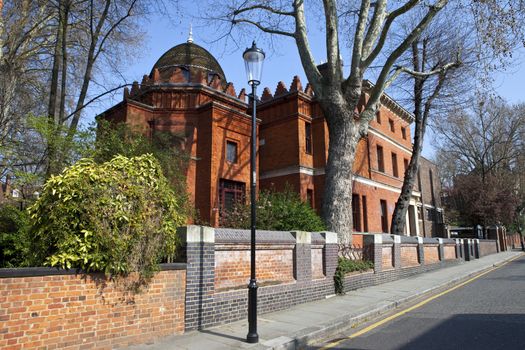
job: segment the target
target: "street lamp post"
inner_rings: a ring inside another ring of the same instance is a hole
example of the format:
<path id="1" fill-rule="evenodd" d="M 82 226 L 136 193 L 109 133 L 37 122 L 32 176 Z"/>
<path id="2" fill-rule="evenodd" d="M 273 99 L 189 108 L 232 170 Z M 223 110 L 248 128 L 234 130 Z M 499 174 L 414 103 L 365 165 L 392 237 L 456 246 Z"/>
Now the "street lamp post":
<path id="1" fill-rule="evenodd" d="M 243 54 L 248 81 L 252 88 L 251 100 L 252 102 L 252 118 L 251 141 L 250 174 L 251 229 L 251 270 L 250 281 L 248 287 L 249 292 L 248 297 L 248 313 L 249 331 L 247 335 L 247 343 L 257 343 L 259 339 L 257 331 L 257 295 L 256 266 L 256 206 L 255 202 L 256 198 L 256 99 L 256 89 L 260 82 L 265 54 L 262 50 L 257 47 L 254 40 L 251 48 L 247 48 Z"/>

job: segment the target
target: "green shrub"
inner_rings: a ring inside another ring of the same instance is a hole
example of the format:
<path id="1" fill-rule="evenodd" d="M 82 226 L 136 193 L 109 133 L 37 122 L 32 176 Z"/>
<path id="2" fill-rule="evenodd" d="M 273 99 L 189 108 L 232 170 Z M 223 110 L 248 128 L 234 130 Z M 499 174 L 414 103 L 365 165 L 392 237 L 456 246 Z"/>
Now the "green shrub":
<path id="1" fill-rule="evenodd" d="M 309 205 L 301 200 L 298 194 L 287 189 L 283 192 L 262 191 L 257 202 L 256 221 L 257 229 L 266 230 L 291 231 L 295 230 L 308 231 L 312 232 L 325 230 L 325 226 L 321 219 Z M 250 229 L 250 204 L 237 203 L 229 212 L 222 213 L 221 226 L 235 228 Z"/>
<path id="2" fill-rule="evenodd" d="M 161 260 L 172 261 L 177 254 L 177 244 L 176 227 L 184 224 L 185 218 L 179 212 L 180 203 L 169 186 L 158 162 L 151 154 L 130 158 L 119 156 L 99 165 L 91 159 L 82 159 L 56 176 L 52 176 L 46 183 L 39 199 L 29 210 L 30 216 L 34 223 L 32 230 L 32 263 L 67 268 L 79 268 L 85 271 L 102 271 L 110 275 L 124 275 L 134 271 L 138 272 L 141 281 L 146 281 L 153 273 Z"/>
<path id="3" fill-rule="evenodd" d="M 336 293 L 339 294 L 344 294 L 344 278 L 347 273 L 359 271 L 366 271 L 374 268 L 374 264 L 372 261 L 364 260 L 351 260 L 339 257 L 338 262 L 338 266 L 335 273 L 334 277 Z"/>
<path id="4" fill-rule="evenodd" d="M 29 230 L 29 218 L 26 211 L 20 210 L 16 207 L 11 205 L 2 205 L 0 208 L 0 268 L 19 267 L 24 266 L 26 262 L 25 259 L 29 249 L 28 228 Z"/>

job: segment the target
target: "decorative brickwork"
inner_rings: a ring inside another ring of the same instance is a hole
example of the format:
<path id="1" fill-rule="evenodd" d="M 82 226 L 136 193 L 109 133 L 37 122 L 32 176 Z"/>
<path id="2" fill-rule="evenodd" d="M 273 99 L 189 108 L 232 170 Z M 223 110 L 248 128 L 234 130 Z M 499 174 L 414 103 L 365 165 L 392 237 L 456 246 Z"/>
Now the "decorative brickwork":
<path id="1" fill-rule="evenodd" d="M 184 301 L 186 272 L 183 264 L 172 264 L 169 270 L 159 272 L 141 293 L 135 294 L 124 290 L 122 285 L 117 285 L 100 274 L 78 275 L 67 271 L 43 268 L 0 269 L 0 349 L 29 349 L 35 348 L 58 349 L 108 349 L 151 341 L 159 337 L 184 333 Z"/>

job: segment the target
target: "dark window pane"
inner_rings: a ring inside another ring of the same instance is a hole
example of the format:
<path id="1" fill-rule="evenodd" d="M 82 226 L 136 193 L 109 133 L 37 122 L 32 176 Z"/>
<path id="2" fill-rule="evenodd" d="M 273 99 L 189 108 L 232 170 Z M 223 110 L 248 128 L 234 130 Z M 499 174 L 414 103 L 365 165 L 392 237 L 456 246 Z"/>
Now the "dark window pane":
<path id="1" fill-rule="evenodd" d="M 307 194 L 306 192 L 307 198 L 307 203 L 311 206 L 309 207 L 314 208 L 314 197 L 313 190 L 311 189 L 307 189 Z"/>
<path id="2" fill-rule="evenodd" d="M 397 155 L 394 153 L 391 154 L 392 158 L 392 172 L 394 177 L 399 177 L 398 167 L 397 160 Z"/>
<path id="3" fill-rule="evenodd" d="M 362 196 L 363 217 L 363 228 L 364 232 L 368 232 L 368 223 L 367 204 L 367 198 L 366 196 Z"/>
<path id="4" fill-rule="evenodd" d="M 311 154 L 312 152 L 312 132 L 311 123 L 307 122 L 305 122 L 305 151 L 307 154 Z"/>
<path id="5" fill-rule="evenodd" d="M 388 233 L 388 221 L 387 202 L 384 200 L 380 200 L 380 204 L 381 220 L 382 230 L 384 233 Z"/>
<path id="6" fill-rule="evenodd" d="M 237 142 L 227 141 L 226 146 L 226 157 L 227 161 L 233 163 L 237 163 Z"/>
<path id="7" fill-rule="evenodd" d="M 377 148 L 377 155 L 378 167 L 378 171 L 383 172 L 384 172 L 384 162 L 383 151 L 383 147 L 378 145 Z"/>
<path id="8" fill-rule="evenodd" d="M 234 181 L 222 179 L 219 182 L 219 198 L 220 214 L 222 214 L 226 211 L 231 210 L 236 203 L 244 203 L 245 193 L 245 184 L 241 182 Z"/>
<path id="9" fill-rule="evenodd" d="M 359 232 L 361 231 L 361 224 L 360 199 L 358 194 L 353 194 L 352 197 L 352 204 L 353 224 L 353 230 Z"/>

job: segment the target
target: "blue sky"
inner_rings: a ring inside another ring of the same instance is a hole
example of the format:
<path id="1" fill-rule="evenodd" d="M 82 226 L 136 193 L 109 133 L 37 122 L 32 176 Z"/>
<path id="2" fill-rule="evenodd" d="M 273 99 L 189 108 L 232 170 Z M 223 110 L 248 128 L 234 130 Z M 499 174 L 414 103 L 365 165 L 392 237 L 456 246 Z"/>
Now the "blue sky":
<path id="1" fill-rule="evenodd" d="M 246 42 L 240 42 L 238 48 L 232 47 L 225 48 L 224 41 L 213 43 L 213 28 L 204 26 L 198 21 L 187 16 L 183 17 L 178 16 L 174 23 L 162 18 L 153 19 L 144 29 L 146 33 L 143 48 L 138 56 L 129 58 L 126 63 L 128 68 L 124 72 L 124 77 L 130 82 L 134 80 L 140 81 L 144 74 L 148 74 L 159 57 L 170 48 L 187 40 L 190 24 L 193 23 L 193 37 L 194 43 L 201 45 L 212 53 L 220 63 L 226 75 L 228 81 L 233 82 L 237 93 L 243 88 L 247 88 L 246 78 L 242 53 L 245 48 L 251 45 L 251 40 L 246 39 Z M 280 41 L 273 43 L 273 48 L 264 46 L 270 46 L 267 41 L 259 41 L 258 45 L 266 51 L 267 55 L 264 65 L 261 87 L 269 87 L 273 93 L 279 81 L 283 80 L 288 87 L 294 75 L 298 75 L 305 86 L 307 81 L 301 65 L 295 45 L 291 38 L 284 38 Z M 497 93 L 511 103 L 517 103 L 525 101 L 523 85 L 525 81 L 525 49 L 514 54 L 514 64 L 504 73 L 497 74 L 495 88 Z M 311 44 L 315 59 L 319 63 L 325 59 L 324 46 L 324 39 L 320 34 L 311 38 Z M 90 109 L 88 113 L 94 116 L 122 99 L 122 93 L 118 92 L 113 100 L 107 100 Z M 427 137 L 423 154 L 428 157 L 432 157 L 431 137 Z M 93 119 L 87 117 L 87 121 Z"/>

